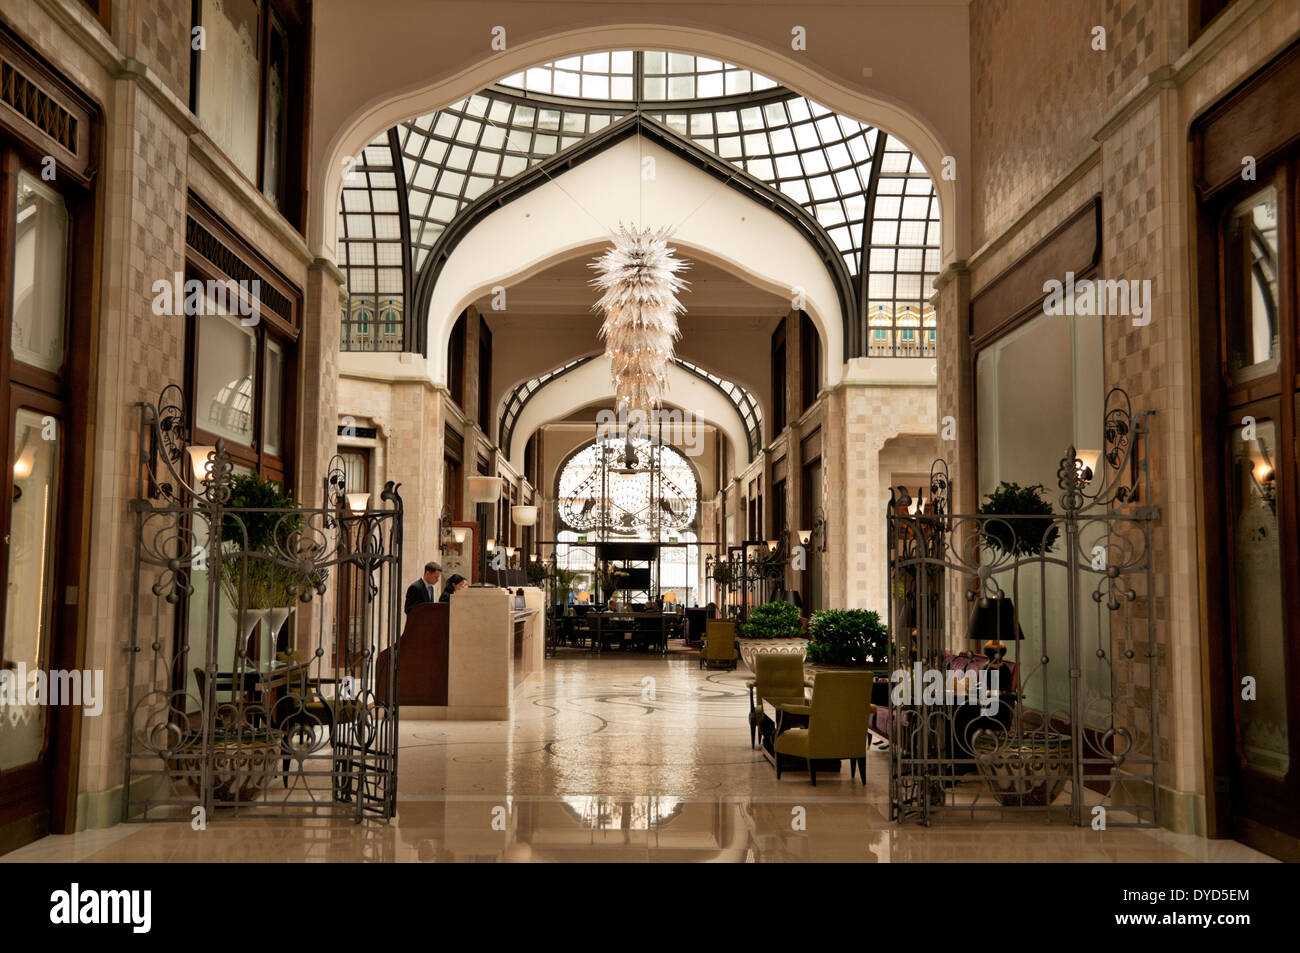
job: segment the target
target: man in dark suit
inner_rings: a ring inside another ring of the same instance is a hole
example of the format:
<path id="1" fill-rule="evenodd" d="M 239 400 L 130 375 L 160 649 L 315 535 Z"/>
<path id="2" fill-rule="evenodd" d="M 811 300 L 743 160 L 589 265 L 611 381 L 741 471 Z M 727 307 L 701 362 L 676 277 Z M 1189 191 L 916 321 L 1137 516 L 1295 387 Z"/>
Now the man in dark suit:
<path id="1" fill-rule="evenodd" d="M 412 583 L 406 590 L 404 612 L 408 614 L 414 606 L 428 602 L 437 602 L 438 594 L 436 587 L 441 575 L 441 568 L 439 564 L 431 561 L 426 564 L 422 578 Z"/>

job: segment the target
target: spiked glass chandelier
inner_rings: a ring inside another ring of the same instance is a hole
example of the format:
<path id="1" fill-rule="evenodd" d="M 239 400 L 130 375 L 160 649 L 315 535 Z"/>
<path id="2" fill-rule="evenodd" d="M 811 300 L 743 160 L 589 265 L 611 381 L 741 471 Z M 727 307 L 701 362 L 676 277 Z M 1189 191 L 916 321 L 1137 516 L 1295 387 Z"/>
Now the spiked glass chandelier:
<path id="1" fill-rule="evenodd" d="M 660 405 L 666 379 L 666 368 L 673 355 L 674 342 L 680 335 L 676 316 L 685 310 L 676 296 L 688 283 L 678 275 L 689 267 L 689 263 L 675 257 L 674 250 L 667 245 L 669 230 L 620 226 L 613 245 L 589 265 L 598 273 L 591 283 L 603 294 L 592 308 L 605 313 L 600 335 L 605 343 L 617 400 L 629 410 L 649 410 Z"/>

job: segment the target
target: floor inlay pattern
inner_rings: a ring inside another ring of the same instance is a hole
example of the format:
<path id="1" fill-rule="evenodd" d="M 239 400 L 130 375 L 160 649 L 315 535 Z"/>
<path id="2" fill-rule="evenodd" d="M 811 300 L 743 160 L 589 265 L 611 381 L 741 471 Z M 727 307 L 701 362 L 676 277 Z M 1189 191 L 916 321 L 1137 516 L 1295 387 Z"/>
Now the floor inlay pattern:
<path id="1" fill-rule="evenodd" d="M 543 677 L 519 687 L 513 722 L 404 721 L 401 730 L 397 817 L 391 825 L 346 820 L 212 819 L 203 832 L 184 824 L 120 825 L 107 831 L 48 837 L 0 859 L 4 861 L 529 861 L 1095 861 L 1191 861 L 1268 859 L 1240 845 L 1155 831 L 1082 829 L 1063 824 L 967 823 L 922 827 L 888 821 L 888 754 L 873 748 L 867 755 L 867 785 L 850 779 L 847 764 L 839 774 L 819 774 L 815 789 L 804 772 L 785 772 L 780 780 L 760 753 L 749 746 L 747 671 L 701 672 L 693 658 L 625 657 L 554 659 Z"/>

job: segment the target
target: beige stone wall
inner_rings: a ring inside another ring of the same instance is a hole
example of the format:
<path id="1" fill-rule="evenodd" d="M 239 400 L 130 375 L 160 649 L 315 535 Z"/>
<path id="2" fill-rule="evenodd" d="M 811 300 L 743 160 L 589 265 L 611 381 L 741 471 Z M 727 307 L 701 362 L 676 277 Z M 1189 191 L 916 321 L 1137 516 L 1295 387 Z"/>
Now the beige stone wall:
<path id="1" fill-rule="evenodd" d="M 831 391 L 828 396 L 822 467 L 828 524 L 826 569 L 829 607 L 864 608 L 883 611 L 885 604 L 885 488 L 881 486 L 880 453 L 888 441 L 900 435 L 934 437 L 936 414 L 936 388 L 927 386 L 884 386 L 850 382 Z"/>
<path id="2" fill-rule="evenodd" d="M 153 282 L 184 270 L 187 193 L 192 189 L 268 261 L 303 292 L 297 483 L 316 498 L 335 442 L 334 380 L 337 350 L 339 272 L 326 261 L 309 271 L 312 260 L 304 241 L 205 137 L 188 108 L 190 4 L 156 0 L 114 3 L 111 33 L 74 0 L 38 0 L 6 6 L 2 15 L 19 36 L 98 103 L 104 124 L 103 152 L 97 183 L 100 217 L 98 373 L 88 454 L 93 463 L 84 667 L 104 669 L 106 701 L 102 715 L 84 720 L 78 783 L 78 826 L 113 824 L 118 816 L 128 690 L 128 656 L 134 523 L 126 505 L 135 492 L 139 401 L 153 402 L 169 382 L 183 386 L 187 318 L 153 314 Z M 171 615 L 157 606 L 145 583 L 140 626 L 147 644 L 154 632 L 171 633 Z M 140 663 L 136 683 L 143 686 L 152 674 Z"/>

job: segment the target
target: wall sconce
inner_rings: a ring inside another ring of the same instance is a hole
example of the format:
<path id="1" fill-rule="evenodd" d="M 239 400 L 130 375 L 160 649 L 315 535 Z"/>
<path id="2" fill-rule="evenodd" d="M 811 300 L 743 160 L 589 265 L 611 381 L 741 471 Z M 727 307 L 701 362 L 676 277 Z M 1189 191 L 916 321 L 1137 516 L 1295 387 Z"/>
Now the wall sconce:
<path id="1" fill-rule="evenodd" d="M 508 559 L 513 559 L 517 551 L 515 547 L 506 547 L 506 554 Z"/>
<path id="2" fill-rule="evenodd" d="M 812 534 L 811 530 L 802 529 L 797 531 L 797 535 L 799 540 L 800 545 L 806 546 L 809 544 Z"/>
<path id="3" fill-rule="evenodd" d="M 34 467 L 34 452 L 31 448 L 27 448 L 20 454 L 13 467 L 14 480 L 23 480 L 28 478 L 31 474 Z"/>
<path id="4" fill-rule="evenodd" d="M 1084 484 L 1091 483 L 1096 474 L 1101 452 L 1100 450 L 1077 450 L 1075 454 L 1076 462 L 1076 471 Z"/>
<path id="5" fill-rule="evenodd" d="M 529 562 L 534 563 L 538 561 L 538 556 L 535 552 L 529 555 Z"/>
<path id="6" fill-rule="evenodd" d="M 493 552 L 495 547 L 495 538 L 489 538 L 486 540 L 485 547 L 487 552 Z"/>
<path id="7" fill-rule="evenodd" d="M 778 541 L 773 539 L 767 541 L 767 546 L 770 553 L 775 553 L 778 545 Z"/>
<path id="8" fill-rule="evenodd" d="M 209 459 L 209 454 L 215 454 L 216 446 L 189 446 L 188 451 L 190 456 L 193 475 L 196 488 L 207 480 L 211 475 L 212 460 Z"/>
<path id="9" fill-rule="evenodd" d="M 464 543 L 468 533 L 467 528 L 459 526 L 451 528 L 451 534 L 457 545 L 459 545 Z"/>
<path id="10" fill-rule="evenodd" d="M 366 492 L 359 492 L 346 494 L 347 501 L 349 509 L 354 512 L 364 511 L 369 509 L 370 501 L 370 493 Z"/>
<path id="11" fill-rule="evenodd" d="M 516 505 L 511 508 L 512 516 L 514 523 L 519 526 L 530 526 L 535 525 L 537 521 L 538 507 L 534 505 Z"/>

